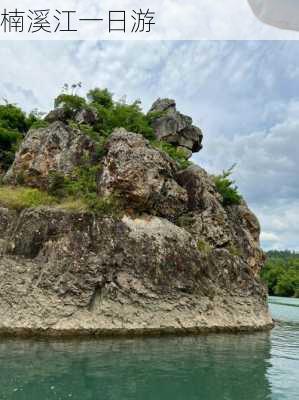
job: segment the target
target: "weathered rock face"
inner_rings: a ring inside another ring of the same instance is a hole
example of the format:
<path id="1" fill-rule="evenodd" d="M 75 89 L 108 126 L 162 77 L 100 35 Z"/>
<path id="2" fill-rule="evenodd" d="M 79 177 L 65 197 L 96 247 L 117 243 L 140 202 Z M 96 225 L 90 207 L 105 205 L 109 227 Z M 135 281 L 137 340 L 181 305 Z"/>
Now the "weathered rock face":
<path id="1" fill-rule="evenodd" d="M 1 295 L 0 300 L 0 333 L 24 335 L 37 334 L 53 335 L 102 334 L 148 334 L 178 332 L 195 333 L 204 331 L 259 329 L 270 327 L 272 322 L 267 310 L 265 291 L 259 280 L 247 272 L 246 263 L 237 256 L 233 256 L 223 249 L 213 248 L 209 254 L 199 249 L 196 241 L 190 233 L 166 220 L 151 216 L 135 218 L 124 216 L 120 221 L 109 218 L 95 218 L 92 214 L 84 213 L 75 214 L 59 210 L 41 208 L 34 210 L 25 210 L 19 216 L 2 209 L 0 221 L 7 225 L 6 218 L 10 218 L 9 230 L 1 231 L 0 245 L 3 254 L 0 260 Z"/>
<path id="2" fill-rule="evenodd" d="M 4 177 L 4 182 L 12 184 L 22 183 L 28 186 L 43 188 L 46 186 L 50 172 L 57 172 L 66 175 L 72 172 L 76 166 L 82 164 L 84 157 L 93 155 L 95 150 L 95 145 L 89 138 L 78 130 L 72 129 L 61 122 L 55 122 L 46 128 L 30 130 L 21 145 L 14 162 Z"/>
<path id="3" fill-rule="evenodd" d="M 170 218 L 173 218 L 183 213 L 186 209 L 188 199 L 186 190 L 179 185 L 174 178 L 177 171 L 177 167 L 174 161 L 168 157 L 165 153 L 151 147 L 148 141 L 141 136 L 133 133 L 130 133 L 123 129 L 119 129 L 112 134 L 107 145 L 108 152 L 103 161 L 103 169 L 99 183 L 99 190 L 102 195 L 108 195 L 116 192 L 121 195 L 132 208 L 136 208 Z"/>
<path id="4" fill-rule="evenodd" d="M 122 217 L 100 217 L 88 212 L 70 211 L 55 207 L 28 209 L 18 212 L 0 207 L 0 333 L 17 334 L 73 335 L 80 334 L 147 334 L 177 332 L 193 333 L 223 330 L 234 331 L 271 328 L 273 322 L 268 312 L 266 290 L 258 275 L 265 258 L 259 246 L 260 225 L 244 201 L 240 205 L 224 206 L 212 178 L 202 168 L 195 166 L 180 170 L 176 162 L 163 152 L 154 148 L 142 136 L 119 129 L 112 134 L 107 143 L 106 153 L 100 162 L 102 170 L 97 183 L 99 196 L 118 195 L 123 201 Z M 25 185 L 43 187 L 51 170 L 69 174 L 87 153 L 93 155 L 93 143 L 78 130 L 73 130 L 60 122 L 55 122 L 49 128 L 29 132 L 5 180 L 14 184 L 21 173 Z M 171 112 L 176 113 L 169 100 Z M 157 109 L 163 105 L 157 103 Z"/>
<path id="5" fill-rule="evenodd" d="M 248 208 L 244 200 L 240 205 L 235 205 L 222 207 L 220 195 L 216 192 L 214 184 L 210 176 L 202 169 L 196 166 L 191 167 L 178 173 L 177 178 L 178 182 L 187 190 L 189 198 L 189 210 L 186 229 L 198 240 L 208 244 L 210 246 L 227 251 L 232 255 L 238 257 L 245 262 L 244 266 L 250 274 L 256 275 L 260 270 L 265 260 L 264 255 L 260 248 L 259 240 L 260 232 L 260 226 L 256 217 Z"/>
<path id="6" fill-rule="evenodd" d="M 159 140 L 163 140 L 176 146 L 186 149 L 190 157 L 193 152 L 198 152 L 202 147 L 202 140 L 203 136 L 200 129 L 192 125 L 192 118 L 182 114 L 176 110 L 176 104 L 174 100 L 168 99 L 158 99 L 152 106 L 149 113 L 157 113 L 157 117 L 153 121 L 152 125 L 155 131 L 156 136 Z"/>

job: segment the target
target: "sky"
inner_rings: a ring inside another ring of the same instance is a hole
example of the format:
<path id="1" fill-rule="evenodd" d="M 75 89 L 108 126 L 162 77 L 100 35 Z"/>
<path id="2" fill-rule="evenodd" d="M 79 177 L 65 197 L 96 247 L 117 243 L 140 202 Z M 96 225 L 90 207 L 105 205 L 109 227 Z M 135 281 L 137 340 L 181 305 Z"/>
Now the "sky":
<path id="1" fill-rule="evenodd" d="M 299 42 L 291 41 L 173 41 L 138 42 L 53 41 L 2 41 L 0 49 L 0 97 L 18 104 L 27 111 L 37 108 L 47 113 L 53 106 L 53 98 L 59 94 L 64 83 L 82 82 L 83 86 L 79 94 L 83 94 L 93 87 L 107 87 L 119 100 L 125 96 L 128 101 L 140 99 L 146 112 L 157 97 L 167 97 L 176 99 L 178 110 L 192 117 L 195 123 L 204 133 L 203 150 L 193 156 L 192 160 L 212 173 L 218 173 L 236 163 L 233 177 L 248 204 L 258 217 L 262 227 L 261 243 L 264 249 L 284 249 L 299 250 L 299 187 L 298 183 L 299 147 Z"/>

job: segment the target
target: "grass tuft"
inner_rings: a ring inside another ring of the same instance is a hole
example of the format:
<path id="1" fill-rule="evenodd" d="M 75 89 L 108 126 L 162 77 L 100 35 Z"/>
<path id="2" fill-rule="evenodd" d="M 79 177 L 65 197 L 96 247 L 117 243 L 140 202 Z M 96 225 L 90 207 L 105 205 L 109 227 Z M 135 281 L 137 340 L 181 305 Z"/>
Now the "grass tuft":
<path id="1" fill-rule="evenodd" d="M 63 199 L 63 201 L 55 206 L 55 208 L 60 209 L 65 211 L 76 212 L 84 212 L 89 210 L 88 204 L 82 199 L 66 198 L 67 199 Z"/>
<path id="2" fill-rule="evenodd" d="M 201 239 L 197 241 L 197 247 L 198 249 L 202 254 L 207 256 L 208 255 L 211 253 L 212 249 L 211 245 L 206 241 L 203 239 Z"/>
<path id="3" fill-rule="evenodd" d="M 41 191 L 38 189 L 28 188 L 22 187 L 0 186 L 0 205 L 4 207 L 11 208 L 18 210 L 21 210 L 25 208 L 36 207 L 44 205 L 52 205 L 56 203 L 56 199 L 45 192 Z"/>

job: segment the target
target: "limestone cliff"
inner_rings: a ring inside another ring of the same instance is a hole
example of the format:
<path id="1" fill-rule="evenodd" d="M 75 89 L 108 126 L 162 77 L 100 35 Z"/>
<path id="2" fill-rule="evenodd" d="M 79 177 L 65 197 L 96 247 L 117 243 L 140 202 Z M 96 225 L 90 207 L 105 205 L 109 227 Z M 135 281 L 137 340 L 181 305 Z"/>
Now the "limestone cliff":
<path id="1" fill-rule="evenodd" d="M 72 210 L 56 205 L 14 210 L 7 207 L 0 207 L 0 333 L 25 334 L 65 335 L 90 334 L 94 335 L 119 334 L 193 333 L 222 330 L 237 331 L 269 328 L 273 324 L 268 312 L 266 291 L 258 275 L 265 258 L 259 246 L 260 227 L 257 219 L 248 208 L 244 200 L 239 204 L 224 206 L 211 176 L 200 167 L 193 165 L 183 169 L 166 153 L 153 145 L 141 135 L 119 128 L 108 138 L 104 154 L 99 159 L 96 154 L 96 144 L 78 128 L 67 125 L 62 113 L 51 113 L 49 127 L 29 131 L 20 148 L 14 163 L 4 178 L 5 184 L 28 186 L 46 189 L 49 176 L 53 171 L 72 178 L 72 172 L 88 153 L 90 166 L 101 165 L 95 182 L 97 195 L 102 198 L 117 194 L 122 203 L 121 212 L 116 215 L 100 215 L 88 210 Z M 174 101 L 166 99 L 155 102 L 151 111 L 157 113 L 153 125 L 157 138 L 187 150 L 186 157 L 201 148 L 202 136 L 200 129 L 192 125 L 192 120 L 176 111 Z M 78 118 L 86 118 L 82 111 Z"/>

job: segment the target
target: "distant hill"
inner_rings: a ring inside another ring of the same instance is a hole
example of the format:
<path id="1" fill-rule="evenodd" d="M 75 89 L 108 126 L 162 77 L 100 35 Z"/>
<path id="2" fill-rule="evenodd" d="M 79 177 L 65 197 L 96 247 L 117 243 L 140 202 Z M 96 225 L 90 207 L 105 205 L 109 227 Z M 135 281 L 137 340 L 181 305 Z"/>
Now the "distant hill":
<path id="1" fill-rule="evenodd" d="M 282 251 L 272 250 L 267 252 L 267 260 L 265 266 L 262 270 L 261 275 L 263 280 L 267 283 L 270 295 L 293 297 L 299 298 L 299 253 L 293 252 L 288 250 Z"/>

